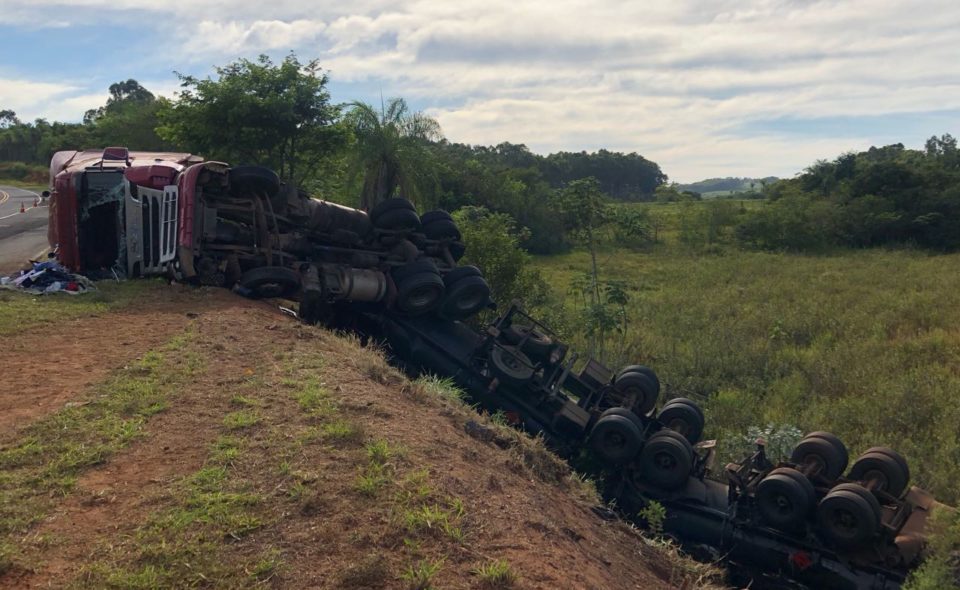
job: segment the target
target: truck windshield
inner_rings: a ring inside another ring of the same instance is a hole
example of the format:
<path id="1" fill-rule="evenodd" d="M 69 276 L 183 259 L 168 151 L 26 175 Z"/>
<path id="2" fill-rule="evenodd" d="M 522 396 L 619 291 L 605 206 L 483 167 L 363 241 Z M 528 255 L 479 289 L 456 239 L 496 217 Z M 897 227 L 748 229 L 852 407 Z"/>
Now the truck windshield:
<path id="1" fill-rule="evenodd" d="M 123 238 L 123 204 L 124 190 L 123 175 L 121 171 L 86 171 L 77 195 L 78 227 L 78 242 L 81 268 L 89 275 L 109 274 L 109 270 L 118 262 Z"/>

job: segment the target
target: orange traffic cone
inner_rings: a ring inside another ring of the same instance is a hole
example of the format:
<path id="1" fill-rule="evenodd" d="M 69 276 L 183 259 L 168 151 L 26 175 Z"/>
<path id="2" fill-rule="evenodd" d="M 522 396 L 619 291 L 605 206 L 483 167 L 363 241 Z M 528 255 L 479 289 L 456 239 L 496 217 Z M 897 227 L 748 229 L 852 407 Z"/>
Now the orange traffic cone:
<path id="1" fill-rule="evenodd" d="M 25 208 L 22 202 L 21 201 L 20 213 L 26 213 Z"/>

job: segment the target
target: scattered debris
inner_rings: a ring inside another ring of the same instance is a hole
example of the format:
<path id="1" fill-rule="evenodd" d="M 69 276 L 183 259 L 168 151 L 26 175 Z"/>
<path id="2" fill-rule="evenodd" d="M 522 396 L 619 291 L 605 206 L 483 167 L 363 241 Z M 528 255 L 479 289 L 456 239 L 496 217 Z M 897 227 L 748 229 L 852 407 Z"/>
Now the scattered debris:
<path id="1" fill-rule="evenodd" d="M 16 290 L 37 295 L 59 292 L 75 295 L 96 290 L 94 283 L 82 275 L 72 273 L 68 271 L 55 260 L 41 262 L 31 262 L 31 268 L 22 270 L 12 275 L 5 277 L 0 277 L 0 289 Z"/>

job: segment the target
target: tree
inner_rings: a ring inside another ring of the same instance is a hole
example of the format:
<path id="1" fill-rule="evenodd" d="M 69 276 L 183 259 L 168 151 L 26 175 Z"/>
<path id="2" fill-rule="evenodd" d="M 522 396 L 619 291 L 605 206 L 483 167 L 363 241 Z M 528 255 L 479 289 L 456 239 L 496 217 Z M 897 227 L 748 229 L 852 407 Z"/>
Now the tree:
<path id="1" fill-rule="evenodd" d="M 143 102 L 132 101 L 113 105 L 95 119 L 93 135 L 99 139 L 98 143 L 102 146 L 117 145 L 128 147 L 132 150 L 153 151 L 166 151 L 175 148 L 173 143 L 165 140 L 158 135 L 156 129 L 160 123 L 158 116 L 166 103 L 166 99 L 153 99 Z"/>
<path id="2" fill-rule="evenodd" d="M 647 208 L 642 208 L 632 205 L 622 205 L 612 210 L 613 223 L 617 244 L 629 247 L 637 247 L 646 246 L 655 241 L 656 233 L 656 224 Z"/>
<path id="3" fill-rule="evenodd" d="M 937 160 L 944 168 L 953 169 L 960 167 L 960 150 L 958 150 L 957 139 L 949 134 L 944 134 L 939 138 L 933 136 L 927 140 L 925 145 L 927 157 Z"/>
<path id="4" fill-rule="evenodd" d="M 440 127 L 436 121 L 419 112 L 411 112 L 403 98 L 393 98 L 378 112 L 367 103 L 353 102 L 346 119 L 353 133 L 354 168 L 352 176 L 362 178 L 360 206 L 369 211 L 375 204 L 393 196 L 398 190 L 402 196 L 413 201 L 421 200 L 428 182 L 436 183 L 436 175 L 428 142 L 442 139 Z"/>
<path id="5" fill-rule="evenodd" d="M 676 184 L 670 183 L 672 184 L 663 184 L 657 187 L 654 191 L 654 198 L 657 203 L 667 203 L 678 202 L 684 199 L 683 195 L 678 188 Z"/>
<path id="6" fill-rule="evenodd" d="M 545 177 L 555 187 L 562 186 L 574 180 L 591 176 L 597 179 L 602 191 L 613 198 L 620 200 L 649 200 L 657 186 L 667 181 L 667 177 L 656 164 L 635 153 L 625 154 L 602 149 L 595 153 L 579 152 L 580 153 L 560 152 L 547 156 L 541 165 Z"/>
<path id="7" fill-rule="evenodd" d="M 0 129 L 5 129 L 20 124 L 20 120 L 17 118 L 16 113 L 12 110 L 4 109 L 0 111 Z"/>
<path id="8" fill-rule="evenodd" d="M 110 96 L 105 105 L 96 109 L 91 109 L 85 112 L 83 120 L 85 124 L 93 123 L 108 113 L 122 110 L 131 105 L 148 105 L 156 102 L 156 97 L 133 78 L 128 80 L 114 83 L 108 89 Z"/>
<path id="9" fill-rule="evenodd" d="M 584 291 L 589 293 L 590 302 L 585 311 L 591 343 L 591 354 L 597 350 L 597 343 L 603 343 L 603 335 L 609 323 L 609 314 L 601 296 L 601 285 L 598 268 L 597 257 L 598 240 L 601 227 L 609 220 L 610 208 L 596 178 L 588 177 L 572 182 L 558 193 L 559 207 L 571 236 L 586 247 L 591 257 L 591 266 L 589 282 Z"/>
<path id="10" fill-rule="evenodd" d="M 591 271 L 593 276 L 594 304 L 600 301 L 598 272 L 596 256 L 598 231 L 608 218 L 608 208 L 606 198 L 600 189 L 600 185 L 596 178 L 588 177 L 572 182 L 559 192 L 559 204 L 569 230 L 573 236 L 586 246 L 591 256 Z"/>
<path id="11" fill-rule="evenodd" d="M 173 145 L 159 136 L 156 131 L 159 124 L 158 114 L 167 99 L 157 99 L 154 94 L 145 88 L 137 80 L 129 79 L 109 85 L 109 97 L 106 104 L 96 109 L 89 109 L 84 115 L 84 126 L 93 145 L 105 146 L 116 145 L 128 147 L 133 150 L 154 151 L 162 151 L 172 149 Z"/>
<path id="12" fill-rule="evenodd" d="M 158 130 L 160 137 L 206 156 L 234 163 L 256 163 L 272 167 L 284 178 L 299 184 L 317 176 L 329 156 L 341 148 L 344 138 L 342 130 L 333 124 L 339 114 L 338 108 L 330 104 L 326 73 L 322 73 L 317 60 L 303 64 L 292 53 L 276 66 L 265 54 L 254 61 L 244 59 L 216 69 L 217 79 L 202 79 L 177 73 L 183 89 L 176 100 L 162 105 L 159 114 L 161 125 Z"/>
<path id="13" fill-rule="evenodd" d="M 468 247 L 464 258 L 459 262 L 464 265 L 471 264 L 479 267 L 490 286 L 493 299 L 501 305 L 508 304 L 514 300 L 519 300 L 528 308 L 543 304 L 547 296 L 547 286 L 540 274 L 530 266 L 530 256 L 519 245 L 525 236 L 525 229 L 517 227 L 515 220 L 507 214 L 492 212 L 482 207 L 468 206 L 460 209 L 454 213 L 454 218 Z"/>

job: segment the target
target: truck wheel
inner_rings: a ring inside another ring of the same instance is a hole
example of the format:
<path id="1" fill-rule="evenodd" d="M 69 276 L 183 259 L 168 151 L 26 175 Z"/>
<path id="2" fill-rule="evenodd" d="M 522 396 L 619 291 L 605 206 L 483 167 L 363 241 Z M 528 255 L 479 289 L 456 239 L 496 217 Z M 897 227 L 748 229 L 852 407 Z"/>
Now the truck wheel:
<path id="1" fill-rule="evenodd" d="M 669 401 L 660 411 L 657 418 L 664 426 L 681 434 L 692 444 L 696 444 L 702 435 L 705 421 L 703 413 L 693 401 L 685 398 L 676 398 Z"/>
<path id="2" fill-rule="evenodd" d="M 511 325 L 503 331 L 503 339 L 509 343 L 515 345 L 522 343 L 522 350 L 532 358 L 543 360 L 548 359 L 550 354 L 554 347 L 554 342 L 550 337 L 535 328 L 521 325 Z"/>
<path id="3" fill-rule="evenodd" d="M 404 230 L 413 231 L 420 229 L 420 220 L 415 211 L 400 208 L 388 211 L 382 214 L 373 221 L 373 225 L 377 228 L 383 230 L 400 231 Z"/>
<path id="4" fill-rule="evenodd" d="M 858 484 L 848 483 L 836 485 L 821 501 L 817 509 L 817 518 L 819 530 L 824 537 L 838 547 L 845 548 L 854 548 L 870 540 L 879 531 L 881 520 L 881 511 L 879 503 L 873 494 Z"/>
<path id="5" fill-rule="evenodd" d="M 835 480 L 846 470 L 846 460 L 847 452 L 845 446 L 836 437 L 828 438 L 819 433 L 813 436 L 809 435 L 800 441 L 791 454 L 790 461 L 798 465 L 807 465 L 818 471 L 824 477 L 829 480 Z"/>
<path id="6" fill-rule="evenodd" d="M 389 211 L 398 210 L 406 210 L 416 212 L 415 206 L 408 199 L 393 197 L 384 200 L 374 205 L 369 213 L 371 221 L 375 221 L 382 215 Z"/>
<path id="7" fill-rule="evenodd" d="M 849 464 L 849 454 L 847 449 L 843 442 L 833 433 L 825 431 L 817 431 L 806 434 L 803 438 L 821 438 L 828 441 L 836 447 L 839 452 L 840 450 L 842 457 L 842 462 L 845 466 Z"/>
<path id="8" fill-rule="evenodd" d="M 235 195 L 242 193 L 244 188 L 250 188 L 257 191 L 265 192 L 269 197 L 273 197 L 279 192 L 281 184 L 278 175 L 272 170 L 268 168 L 260 166 L 239 166 L 230 169 L 228 173 L 229 181 L 231 192 Z"/>
<path id="9" fill-rule="evenodd" d="M 601 413 L 599 419 L 601 419 L 606 416 L 615 415 L 623 416 L 633 421 L 641 432 L 645 430 L 645 426 L 639 417 L 634 413 L 628 409 L 623 407 L 614 407 L 606 410 Z"/>
<path id="10" fill-rule="evenodd" d="M 419 258 L 403 265 L 392 269 L 391 276 L 397 284 L 409 276 L 422 273 L 428 273 L 439 274 L 436 264 L 432 259 L 426 258 Z"/>
<path id="11" fill-rule="evenodd" d="M 532 379 L 534 372 L 533 364 L 528 357 L 514 347 L 494 346 L 490 355 L 490 368 L 497 378 L 502 381 L 517 384 L 522 384 Z"/>
<path id="12" fill-rule="evenodd" d="M 298 273 L 291 268 L 272 266 L 266 266 L 250 269 L 242 274 L 238 283 L 257 298 L 280 297 L 288 297 L 296 292 L 300 286 L 300 278 Z"/>
<path id="13" fill-rule="evenodd" d="M 436 272 L 421 272 L 414 274 L 408 275 L 396 282 L 397 288 L 396 306 L 402 312 L 408 315 L 415 316 L 422 315 L 434 309 L 440 302 L 444 292 L 444 286 L 441 278 Z"/>
<path id="14" fill-rule="evenodd" d="M 628 373 L 639 373 L 644 375 L 654 382 L 658 395 L 661 389 L 661 384 L 657 375 L 653 369 L 643 365 L 630 365 L 621 369 L 616 376 L 617 378 Z"/>
<path id="15" fill-rule="evenodd" d="M 466 276 L 451 284 L 445 280 L 447 285 L 445 297 L 440 307 L 440 315 L 446 319 L 457 320 L 466 319 L 476 314 L 487 305 L 490 299 L 490 287 L 482 276 Z"/>
<path id="16" fill-rule="evenodd" d="M 434 221 L 441 220 L 452 221 L 453 219 L 449 212 L 442 210 L 433 210 L 425 213 L 420 217 L 422 226 L 426 226 Z"/>
<path id="17" fill-rule="evenodd" d="M 449 286 L 463 278 L 474 276 L 482 276 L 481 271 L 475 266 L 468 265 L 454 268 L 443 276 L 445 285 Z"/>
<path id="18" fill-rule="evenodd" d="M 895 451 L 886 447 L 874 447 L 859 456 L 848 473 L 848 479 L 860 481 L 865 484 L 872 483 L 872 489 L 881 489 L 895 497 L 900 497 L 907 488 L 910 477 L 909 467 L 901 455 Z"/>
<path id="19" fill-rule="evenodd" d="M 640 465 L 642 473 L 642 479 L 650 485 L 667 491 L 671 491 L 679 488 L 687 481 L 693 465 L 694 453 L 688 441 L 681 435 L 671 430 L 667 429 L 656 432 L 645 444 L 640 454 Z"/>
<path id="20" fill-rule="evenodd" d="M 637 372 L 630 372 L 618 376 L 614 381 L 613 388 L 616 393 L 614 402 L 629 408 L 638 415 L 646 415 L 655 407 L 658 397 L 658 389 L 655 383 L 647 375 Z"/>
<path id="21" fill-rule="evenodd" d="M 628 461 L 637 455 L 643 444 L 643 440 L 641 431 L 633 420 L 623 415 L 612 414 L 601 417 L 591 431 L 589 438 L 589 444 L 594 453 L 604 462 L 610 464 L 618 464 Z"/>
<path id="22" fill-rule="evenodd" d="M 422 231 L 428 239 L 439 240 L 447 239 L 456 240 L 460 240 L 462 237 L 459 230 L 453 221 L 440 219 L 422 225 Z"/>
<path id="23" fill-rule="evenodd" d="M 815 490 L 809 479 L 797 470 L 790 468 L 777 468 L 770 472 L 758 485 L 756 497 L 759 512 L 764 522 L 773 528 L 787 532 L 798 532 L 803 529 L 816 504 Z"/>

